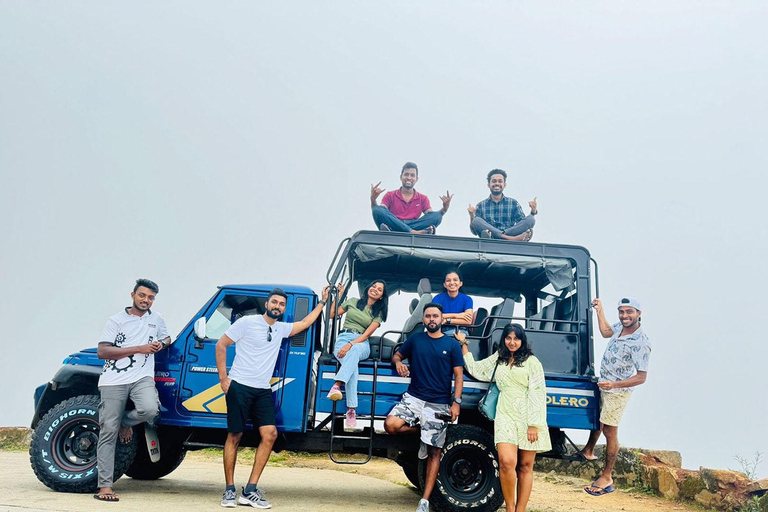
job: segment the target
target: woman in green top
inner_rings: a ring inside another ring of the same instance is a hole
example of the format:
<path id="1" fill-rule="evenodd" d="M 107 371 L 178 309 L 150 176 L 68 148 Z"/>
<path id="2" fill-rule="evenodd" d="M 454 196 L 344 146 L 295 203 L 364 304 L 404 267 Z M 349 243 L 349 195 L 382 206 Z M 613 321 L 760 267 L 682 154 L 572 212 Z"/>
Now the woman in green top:
<path id="1" fill-rule="evenodd" d="M 346 399 L 347 409 L 345 425 L 354 429 L 357 425 L 356 421 L 358 370 L 358 362 L 369 357 L 370 353 L 369 337 L 387 319 L 388 305 L 388 299 L 385 282 L 377 280 L 367 286 L 361 299 L 349 298 L 337 308 L 336 315 L 340 316 L 346 312 L 346 317 L 342 329 L 336 339 L 333 353 L 342 365 L 336 375 L 336 381 L 328 394 L 328 398 L 335 401 L 343 397 L 340 387 L 344 383 L 347 395 Z M 340 284 L 339 296 L 343 295 L 343 288 Z"/>
<path id="2" fill-rule="evenodd" d="M 524 329 L 520 325 L 511 323 L 505 326 L 502 336 L 503 342 L 496 353 L 477 363 L 467 348 L 466 335 L 459 331 L 455 335 L 461 344 L 467 371 L 476 379 L 488 381 L 493 377 L 500 391 L 494 424 L 494 435 L 499 457 L 502 489 L 508 511 L 524 512 L 531 493 L 533 479 L 532 472 L 536 453 L 552 450 L 546 419 L 546 388 L 543 367 L 530 349 Z M 517 504 L 515 507 L 515 487 L 517 491 Z"/>

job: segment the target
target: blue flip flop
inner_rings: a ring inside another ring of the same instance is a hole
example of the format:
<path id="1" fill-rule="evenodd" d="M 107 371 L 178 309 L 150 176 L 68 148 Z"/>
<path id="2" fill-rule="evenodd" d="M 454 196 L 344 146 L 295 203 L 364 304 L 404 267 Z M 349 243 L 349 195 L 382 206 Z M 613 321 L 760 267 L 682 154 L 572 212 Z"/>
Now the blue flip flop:
<path id="1" fill-rule="evenodd" d="M 585 487 L 584 490 L 587 494 L 594 496 L 602 496 L 614 492 L 615 489 L 613 485 L 609 485 L 603 488 L 596 486 L 594 482 L 589 486 Z M 592 488 L 597 489 L 597 490 L 590 489 Z"/>

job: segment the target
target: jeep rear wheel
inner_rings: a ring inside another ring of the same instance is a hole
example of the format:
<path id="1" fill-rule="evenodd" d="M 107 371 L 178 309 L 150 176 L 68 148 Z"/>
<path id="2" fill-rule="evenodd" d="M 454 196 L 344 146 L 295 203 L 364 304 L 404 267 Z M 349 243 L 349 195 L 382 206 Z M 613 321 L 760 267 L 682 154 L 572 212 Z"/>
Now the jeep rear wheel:
<path id="1" fill-rule="evenodd" d="M 53 407 L 38 423 L 33 433 L 29 451 L 32 468 L 39 480 L 51 489 L 62 492 L 86 493 L 95 491 L 98 487 L 98 476 L 96 455 L 100 428 L 99 424 L 98 407 L 100 400 L 98 395 L 84 395 L 67 399 Z M 128 444 L 117 443 L 115 455 L 114 480 L 118 479 L 130 465 L 136 452 L 136 442 L 135 438 Z"/>
<path id="2" fill-rule="evenodd" d="M 430 497 L 430 503 L 434 509 L 440 512 L 456 512 L 471 509 L 481 512 L 496 511 L 504 502 L 499 477 L 498 457 L 491 434 L 479 427 L 471 425 L 453 425 L 448 428 L 446 442 L 441 455 L 441 460 L 435 488 Z M 419 461 L 419 478 L 423 489 L 426 473 L 426 459 Z"/>
<path id="3" fill-rule="evenodd" d="M 175 435 L 178 429 L 161 426 L 157 428 L 161 457 L 158 462 L 153 463 L 150 458 L 145 441 L 144 424 L 135 427 L 138 446 L 136 456 L 126 472 L 127 476 L 139 480 L 153 480 L 158 479 L 169 474 L 177 468 L 185 458 L 186 450 L 183 445 L 183 439 Z"/>

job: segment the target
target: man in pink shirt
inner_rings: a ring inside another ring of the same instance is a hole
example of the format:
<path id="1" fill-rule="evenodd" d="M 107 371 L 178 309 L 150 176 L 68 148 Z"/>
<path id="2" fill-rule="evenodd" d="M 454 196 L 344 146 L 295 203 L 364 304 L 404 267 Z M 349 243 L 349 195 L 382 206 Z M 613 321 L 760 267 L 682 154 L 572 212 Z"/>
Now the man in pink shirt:
<path id="1" fill-rule="evenodd" d="M 418 169 L 416 164 L 412 162 L 406 162 L 402 169 L 400 177 L 402 185 L 399 189 L 387 192 L 382 199 L 381 204 L 377 204 L 377 198 L 385 190 L 379 187 L 380 183 L 371 186 L 371 207 L 374 220 L 379 229 L 383 231 L 393 231 L 417 234 L 434 234 L 437 226 L 441 223 L 443 215 L 447 212 L 453 195 L 447 191 L 445 196 L 440 196 L 443 206 L 441 210 L 437 212 L 432 211 L 428 197 L 416 191 L 414 187 L 418 179 Z"/>

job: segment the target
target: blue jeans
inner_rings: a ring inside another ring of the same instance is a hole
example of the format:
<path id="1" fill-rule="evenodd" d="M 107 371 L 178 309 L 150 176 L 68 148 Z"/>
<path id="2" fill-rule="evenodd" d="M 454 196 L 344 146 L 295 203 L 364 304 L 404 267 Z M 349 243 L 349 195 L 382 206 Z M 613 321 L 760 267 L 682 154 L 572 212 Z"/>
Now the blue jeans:
<path id="1" fill-rule="evenodd" d="M 338 352 L 343 346 L 357 338 L 359 335 L 355 333 L 342 333 L 337 337 L 334 348 L 334 356 L 341 362 L 341 367 L 335 376 L 335 380 L 343 382 L 345 385 L 347 408 L 356 408 L 358 404 L 357 390 L 359 373 L 358 368 L 359 361 L 366 359 L 370 356 L 370 345 L 368 341 L 354 344 L 352 346 L 343 358 L 338 359 Z"/>
<path id="2" fill-rule="evenodd" d="M 483 219 L 477 216 L 473 219 L 470 226 L 473 233 L 478 237 L 482 231 L 486 230 L 490 231 L 492 238 L 500 239 L 502 233 L 509 236 L 515 236 L 520 235 L 533 228 L 535 224 L 535 219 L 531 214 L 510 228 L 503 231 L 493 226 Z"/>
<path id="3" fill-rule="evenodd" d="M 440 225 L 444 214 L 435 211 L 426 213 L 417 219 L 411 220 L 403 220 L 399 219 L 385 207 L 379 205 L 372 209 L 373 218 L 377 228 L 382 224 L 387 225 L 392 231 L 409 233 L 412 230 L 424 230 L 431 226 L 435 228 Z"/>

